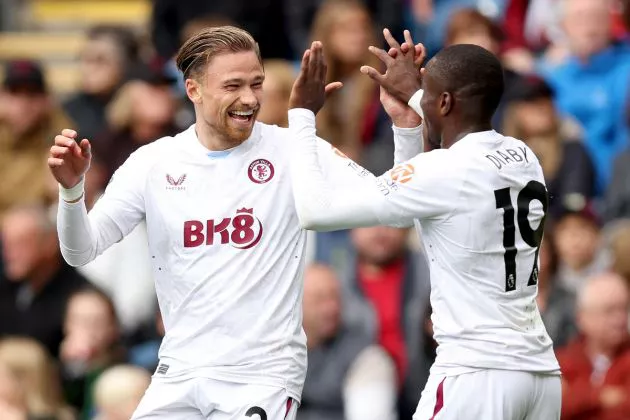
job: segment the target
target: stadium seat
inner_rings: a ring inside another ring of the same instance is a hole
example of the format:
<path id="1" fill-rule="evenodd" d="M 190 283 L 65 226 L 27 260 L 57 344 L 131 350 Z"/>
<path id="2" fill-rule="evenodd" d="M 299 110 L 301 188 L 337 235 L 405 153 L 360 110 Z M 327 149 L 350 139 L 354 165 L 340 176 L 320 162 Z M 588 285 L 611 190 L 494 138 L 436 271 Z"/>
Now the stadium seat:
<path id="1" fill-rule="evenodd" d="M 84 40 L 84 35 L 80 32 L 61 33 L 25 32 L 0 32 L 0 60 L 20 59 L 53 60 L 76 59 Z"/>
<path id="2" fill-rule="evenodd" d="M 37 27 L 50 28 L 57 28 L 84 27 L 99 24 L 116 24 L 135 27 L 141 27 L 148 23 L 151 12 L 151 0 L 91 0 L 87 1 L 81 0 L 30 0 L 26 13 L 31 24 Z"/>

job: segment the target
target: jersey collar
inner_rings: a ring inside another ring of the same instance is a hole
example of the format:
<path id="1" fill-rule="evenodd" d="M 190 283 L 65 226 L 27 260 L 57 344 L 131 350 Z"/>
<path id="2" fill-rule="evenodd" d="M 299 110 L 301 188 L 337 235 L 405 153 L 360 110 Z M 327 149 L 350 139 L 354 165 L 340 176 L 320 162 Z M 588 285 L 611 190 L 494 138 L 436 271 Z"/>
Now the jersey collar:
<path id="1" fill-rule="evenodd" d="M 209 150 L 199 141 L 195 128 L 194 122 L 191 126 L 181 133 L 184 141 L 185 148 L 195 156 L 198 156 L 205 161 L 214 161 L 208 156 L 217 153 Z M 249 138 L 240 145 L 228 150 L 230 151 L 225 156 L 230 156 L 247 152 L 249 150 L 261 139 L 261 122 L 256 122 Z"/>
<path id="2" fill-rule="evenodd" d="M 476 132 L 470 133 L 465 136 L 450 147 L 449 150 L 456 150 L 467 147 L 470 145 L 478 144 L 480 142 L 485 142 L 483 143 L 491 142 L 493 143 L 498 141 L 503 137 L 494 130 L 488 130 L 486 131 Z"/>

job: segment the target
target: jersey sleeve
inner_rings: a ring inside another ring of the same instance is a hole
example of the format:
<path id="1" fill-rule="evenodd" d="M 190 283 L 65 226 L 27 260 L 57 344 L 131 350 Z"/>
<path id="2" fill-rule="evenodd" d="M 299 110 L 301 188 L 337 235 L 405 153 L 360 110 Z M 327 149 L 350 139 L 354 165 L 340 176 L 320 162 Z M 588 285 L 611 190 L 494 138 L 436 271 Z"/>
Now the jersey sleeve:
<path id="1" fill-rule="evenodd" d="M 455 202 L 458 184 L 452 180 L 445 161 L 448 151 L 442 150 L 418 155 L 412 159 L 397 165 L 380 177 L 376 177 L 349 159 L 344 157 L 347 167 L 354 170 L 339 172 L 333 176 L 326 174 L 326 165 L 321 165 L 318 150 L 318 141 L 315 132 L 315 118 L 312 112 L 302 109 L 292 109 L 289 113 L 289 126 L 293 137 L 291 166 L 292 180 L 297 212 L 303 228 L 324 231 L 375 225 L 410 226 L 414 220 L 439 216 L 451 211 Z"/>
<path id="2" fill-rule="evenodd" d="M 394 153 L 394 164 L 398 164 L 411 159 L 422 152 L 423 146 L 423 141 L 422 132 L 423 128 L 421 124 L 420 126 L 413 128 L 404 128 L 392 126 L 392 128 L 394 135 L 394 144 L 395 148 Z"/>
<path id="3" fill-rule="evenodd" d="M 96 203 L 88 215 L 83 197 L 76 203 L 69 203 L 60 199 L 58 208 L 57 223 L 61 252 L 67 263 L 73 266 L 82 266 L 92 261 L 112 245 L 118 242 L 138 225 L 145 215 L 144 189 L 146 180 L 148 162 L 144 153 L 137 151 L 130 156 L 127 160 L 114 174 L 104 193 Z"/>

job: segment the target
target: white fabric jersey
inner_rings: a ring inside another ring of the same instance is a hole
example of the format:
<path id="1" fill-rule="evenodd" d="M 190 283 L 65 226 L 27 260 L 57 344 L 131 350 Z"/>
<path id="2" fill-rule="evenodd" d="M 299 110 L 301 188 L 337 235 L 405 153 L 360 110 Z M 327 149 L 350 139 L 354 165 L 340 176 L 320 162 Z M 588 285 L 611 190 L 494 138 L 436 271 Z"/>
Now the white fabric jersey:
<path id="1" fill-rule="evenodd" d="M 454 375 L 487 368 L 559 374 L 559 367 L 535 300 L 537 292 L 537 258 L 547 200 L 542 170 L 533 152 L 522 142 L 491 131 L 469 134 L 449 149 L 424 153 L 396 166 L 381 177 L 355 176 L 353 185 L 346 181 L 330 182 L 324 175 L 326 169 L 319 164 L 315 139 L 315 120 L 311 111 L 295 108 L 289 112 L 289 124 L 296 142 L 292 167 L 296 205 L 302 226 L 309 229 L 329 230 L 381 224 L 406 227 L 414 222 L 421 234 L 430 266 L 434 337 L 438 343 L 437 358 L 432 370 L 433 374 Z"/>
<path id="2" fill-rule="evenodd" d="M 75 266 L 86 264 L 129 233 L 137 224 L 146 219 L 149 247 L 156 285 L 156 290 L 166 332 L 160 351 L 160 364 L 156 374 L 164 377 L 201 376 L 232 382 L 280 386 L 286 388 L 292 397 L 299 400 L 306 371 L 306 338 L 302 328 L 302 274 L 306 233 L 300 227 L 295 208 L 289 166 L 289 129 L 256 123 L 251 137 L 239 146 L 225 153 L 210 153 L 199 142 L 193 126 L 174 137 L 166 137 L 139 149 L 117 170 L 105 192 L 88 216 L 83 201 L 72 204 L 61 201 L 58 217 L 58 227 L 62 252 L 67 262 Z M 336 178 L 343 179 L 353 172 L 347 161 L 327 143 L 320 140 L 318 146 L 322 164 Z M 402 150 L 414 150 L 409 144 L 417 141 L 417 135 L 408 140 L 397 138 Z"/>

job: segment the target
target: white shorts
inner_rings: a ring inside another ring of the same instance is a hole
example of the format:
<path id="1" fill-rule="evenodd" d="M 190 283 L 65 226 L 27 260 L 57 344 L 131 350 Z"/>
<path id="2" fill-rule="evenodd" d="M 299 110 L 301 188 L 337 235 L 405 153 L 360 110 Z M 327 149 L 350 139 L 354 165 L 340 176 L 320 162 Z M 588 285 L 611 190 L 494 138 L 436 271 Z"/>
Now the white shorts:
<path id="1" fill-rule="evenodd" d="M 285 389 L 272 386 L 243 384 L 220 381 L 204 378 L 187 378 L 180 381 L 158 379 L 154 377 L 132 417 L 132 420 L 172 419 L 203 420 L 295 420 L 298 407 L 298 403 L 289 396 Z"/>
<path id="2" fill-rule="evenodd" d="M 560 419 L 561 405 L 561 376 L 547 375 L 515 371 L 499 370 L 484 370 L 450 377 L 431 375 L 423 391 L 413 420 L 556 420 Z"/>

